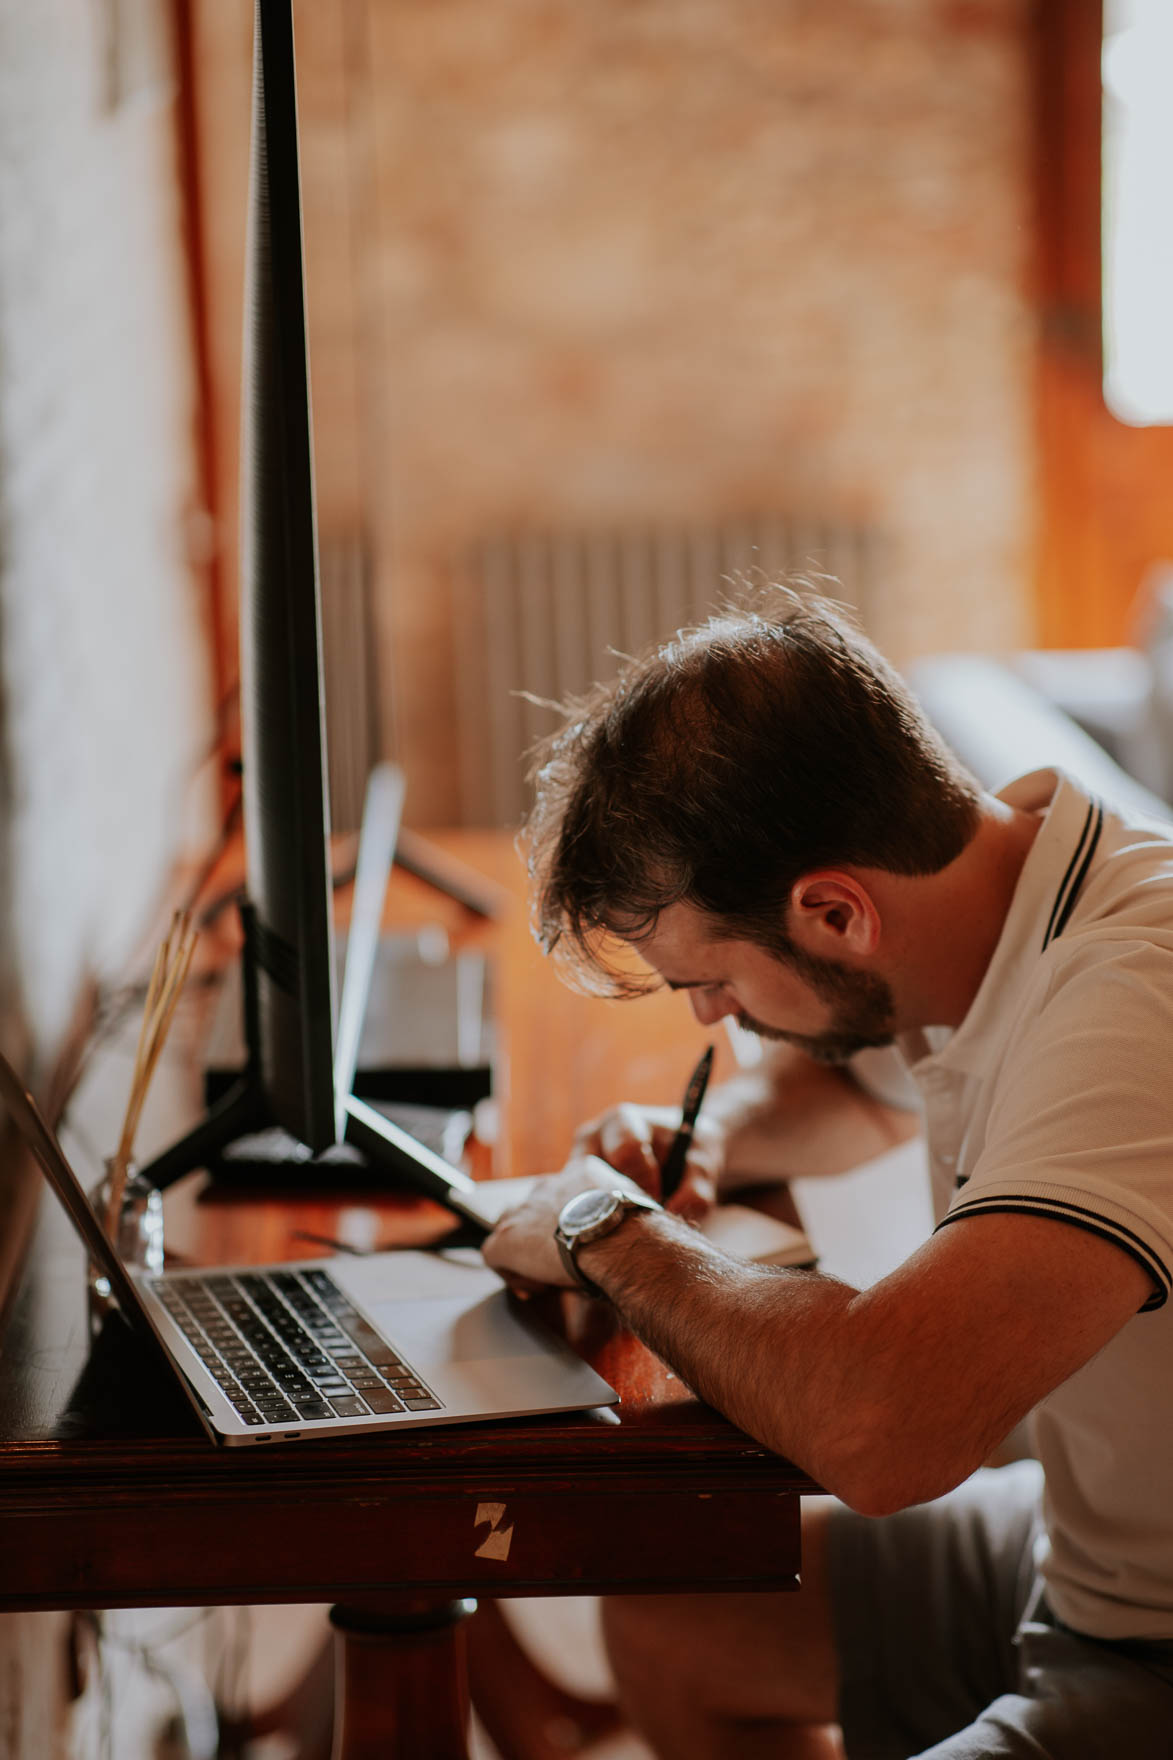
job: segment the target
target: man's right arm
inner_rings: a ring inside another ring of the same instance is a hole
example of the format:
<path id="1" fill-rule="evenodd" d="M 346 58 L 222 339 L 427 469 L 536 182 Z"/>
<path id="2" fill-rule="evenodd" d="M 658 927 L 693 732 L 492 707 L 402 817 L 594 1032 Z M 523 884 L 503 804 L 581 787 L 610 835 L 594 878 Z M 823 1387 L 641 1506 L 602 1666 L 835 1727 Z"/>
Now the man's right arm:
<path id="1" fill-rule="evenodd" d="M 943 1494 L 975 1469 L 1028 1411 L 1097 1352 L 1141 1309 L 1154 1288 L 1149 1272 L 1114 1242 L 1064 1220 L 1024 1214 L 976 1215 L 939 1230 L 898 1269 L 862 1293 L 819 1272 L 764 1267 L 733 1259 L 677 1218 L 655 1209 L 634 1214 L 617 1230 L 578 1248 L 576 1263 L 635 1331 L 698 1395 L 767 1447 L 792 1460 L 861 1513 L 879 1516 Z M 588 1161 L 536 1186 L 484 1244 L 485 1260 L 511 1282 L 569 1283 L 553 1234 L 562 1206 L 576 1191 L 609 1186 L 609 1169 Z"/>

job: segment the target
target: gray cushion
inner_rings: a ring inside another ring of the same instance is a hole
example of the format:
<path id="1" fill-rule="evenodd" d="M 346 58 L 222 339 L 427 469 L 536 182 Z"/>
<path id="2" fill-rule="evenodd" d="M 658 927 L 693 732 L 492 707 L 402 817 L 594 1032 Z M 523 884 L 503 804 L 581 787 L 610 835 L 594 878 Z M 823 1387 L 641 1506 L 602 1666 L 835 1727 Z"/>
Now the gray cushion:
<path id="1" fill-rule="evenodd" d="M 949 654 L 918 661 L 907 669 L 907 677 L 935 727 L 986 789 L 997 790 L 1015 777 L 1045 767 L 1059 767 L 1114 806 L 1168 822 L 1173 812 L 1158 796 L 1132 778 L 1081 728 L 1006 666 L 979 655 Z"/>

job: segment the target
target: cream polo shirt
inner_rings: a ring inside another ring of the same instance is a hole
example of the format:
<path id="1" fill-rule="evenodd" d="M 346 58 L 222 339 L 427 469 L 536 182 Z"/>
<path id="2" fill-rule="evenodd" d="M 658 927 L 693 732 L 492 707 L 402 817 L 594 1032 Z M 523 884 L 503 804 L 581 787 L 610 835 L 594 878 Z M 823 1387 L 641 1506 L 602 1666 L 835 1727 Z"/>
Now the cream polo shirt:
<path id="1" fill-rule="evenodd" d="M 924 1098 L 935 1214 L 941 1227 L 990 1210 L 1050 1216 L 1109 1238 L 1146 1268 L 1154 1284 L 1151 1299 L 1099 1354 L 1043 1401 L 1033 1415 L 1035 1448 L 1045 1470 L 1044 1525 L 1039 1560 L 1055 1615 L 1078 1630 L 1101 1637 L 1173 1638 L 1173 1302 L 1167 1301 L 1173 1281 L 1173 827 L 1118 817 L 1064 776 L 1041 770 L 1010 785 L 999 797 L 1016 808 L 1045 815 L 1021 873 L 998 945 L 962 1025 L 901 1036 L 899 1047 Z"/>

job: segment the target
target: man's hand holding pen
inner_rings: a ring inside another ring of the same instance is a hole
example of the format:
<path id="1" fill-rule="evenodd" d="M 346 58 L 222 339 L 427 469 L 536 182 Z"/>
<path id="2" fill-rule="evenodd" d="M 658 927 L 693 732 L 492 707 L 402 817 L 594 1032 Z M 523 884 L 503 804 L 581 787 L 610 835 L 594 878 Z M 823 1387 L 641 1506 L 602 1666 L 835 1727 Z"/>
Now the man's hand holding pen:
<path id="1" fill-rule="evenodd" d="M 725 1133 L 708 1122 L 700 1112 L 712 1063 L 712 1047 L 708 1048 L 692 1073 L 681 1109 L 620 1104 L 582 1125 L 576 1134 L 572 1157 L 596 1156 L 631 1179 L 673 1211 L 697 1222 L 715 1203 L 717 1181 L 723 1165 Z"/>
<path id="2" fill-rule="evenodd" d="M 592 1188 L 610 1189 L 631 1185 L 664 1202 L 665 1207 L 689 1221 L 699 1221 L 713 1206 L 724 1150 L 724 1132 L 707 1124 L 700 1111 L 712 1062 L 711 1047 L 692 1073 L 681 1108 L 647 1108 L 627 1104 L 616 1106 L 579 1128 L 569 1160 L 561 1173 L 539 1180 L 523 1204 L 506 1215 L 485 1244 L 485 1258 L 518 1293 L 528 1293 L 545 1285 L 570 1283 L 553 1238 L 561 1208 L 576 1194 Z"/>
<path id="3" fill-rule="evenodd" d="M 670 1107 L 640 1107 L 624 1103 L 582 1126 L 575 1137 L 572 1160 L 592 1155 L 628 1177 L 654 1197 L 662 1198 L 661 1171 L 679 1128 L 679 1111 Z M 700 1220 L 715 1203 L 716 1186 L 724 1161 L 724 1132 L 701 1117 L 696 1123 L 686 1157 L 684 1177 L 666 1207 L 694 1222 Z"/>

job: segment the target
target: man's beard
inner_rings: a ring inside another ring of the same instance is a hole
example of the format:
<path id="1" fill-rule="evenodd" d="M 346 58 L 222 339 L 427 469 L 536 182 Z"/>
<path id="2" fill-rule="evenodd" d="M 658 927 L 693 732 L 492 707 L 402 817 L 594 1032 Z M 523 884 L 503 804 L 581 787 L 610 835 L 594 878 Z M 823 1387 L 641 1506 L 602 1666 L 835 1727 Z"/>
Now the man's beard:
<path id="1" fill-rule="evenodd" d="M 772 1028 L 741 1012 L 737 1016 L 738 1025 L 764 1039 L 788 1043 L 820 1063 L 841 1064 L 862 1050 L 891 1044 L 894 1034 L 894 1001 L 889 984 L 877 974 L 860 972 L 830 960 L 818 959 L 789 944 L 786 953 L 778 955 L 811 985 L 817 996 L 833 1005 L 832 1025 L 826 1032 L 810 1036 Z"/>

